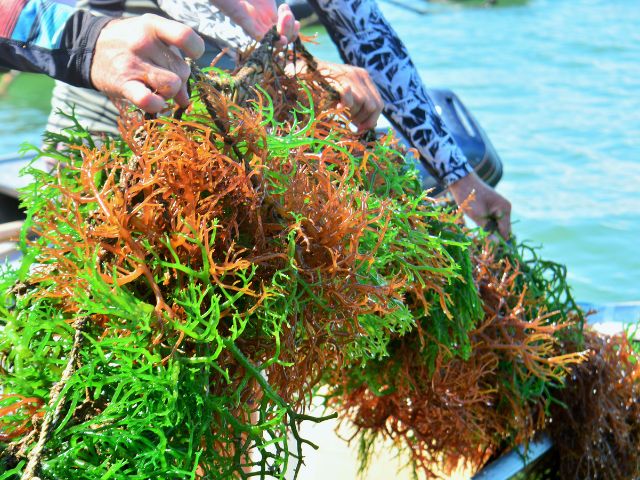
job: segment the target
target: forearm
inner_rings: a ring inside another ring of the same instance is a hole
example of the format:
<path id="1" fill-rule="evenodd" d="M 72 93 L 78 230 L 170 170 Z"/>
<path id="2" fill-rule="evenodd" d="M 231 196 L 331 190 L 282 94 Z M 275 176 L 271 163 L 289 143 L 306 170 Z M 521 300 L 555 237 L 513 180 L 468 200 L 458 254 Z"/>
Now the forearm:
<path id="1" fill-rule="evenodd" d="M 71 5 L 58 2 L 46 2 L 42 0 L 30 0 L 25 3 L 19 0 L 3 0 L 0 9 L 0 65 L 22 71 L 42 73 L 75 86 L 92 87 L 90 74 L 93 53 L 98 36 L 102 28 L 110 19 L 98 18 L 85 11 L 76 11 Z"/>
<path id="2" fill-rule="evenodd" d="M 473 170 L 438 114 L 416 69 L 404 45 L 382 14 L 374 0 L 309 0 L 317 12 L 346 62 L 366 69 L 376 85 L 385 104 L 383 112 L 395 127 L 420 153 L 430 171 L 448 186 Z"/>

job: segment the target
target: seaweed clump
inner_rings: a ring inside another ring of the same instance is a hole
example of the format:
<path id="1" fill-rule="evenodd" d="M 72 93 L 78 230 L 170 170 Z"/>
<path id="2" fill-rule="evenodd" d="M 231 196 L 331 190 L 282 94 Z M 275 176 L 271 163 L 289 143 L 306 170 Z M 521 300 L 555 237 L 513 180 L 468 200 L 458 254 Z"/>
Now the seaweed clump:
<path id="1" fill-rule="evenodd" d="M 637 478 L 640 471 L 640 371 L 640 364 L 637 353 L 627 335 L 603 336 L 588 329 L 583 336 L 588 354 L 586 361 L 573 367 L 564 388 L 556 394 L 560 403 L 552 407 L 553 422 L 549 424 L 549 431 L 561 460 L 559 474 L 562 479 L 604 479 L 608 480 Z"/>
<path id="2" fill-rule="evenodd" d="M 452 281 L 463 285 L 461 269 L 456 260 L 466 249 L 455 212 L 435 208 L 422 191 L 414 169 L 406 168 L 393 140 L 362 142 L 351 130 L 327 82 L 311 67 L 297 78 L 287 76 L 266 41 L 234 76 L 206 75 L 193 69 L 193 106 L 174 117 L 151 119 L 123 109 L 121 139 L 97 145 L 80 125 L 62 134 L 47 134 L 56 146 L 40 153 L 59 161 L 55 172 L 30 169 L 35 181 L 22 195 L 29 214 L 22 241 L 23 265 L 4 272 L 0 341 L 2 478 L 217 478 L 280 477 L 300 471 L 304 444 L 316 446 L 297 432 L 301 421 L 322 421 L 305 413 L 315 389 L 329 367 L 384 357 L 392 332 L 402 336 L 416 325 L 414 309 L 442 308 L 447 319 L 469 316 L 448 294 Z M 465 339 L 467 324 L 446 321 L 439 336 Z M 246 89 L 233 82 L 262 75 L 261 87 Z M 256 61 L 256 56 L 268 54 L 268 61 Z M 308 55 L 290 54 L 308 62 Z"/>
<path id="3" fill-rule="evenodd" d="M 530 255 L 526 262 L 516 250 L 502 250 L 486 239 L 470 246 L 473 277 L 470 281 L 478 290 L 483 316 L 468 333 L 469 347 L 467 354 L 459 354 L 460 345 L 451 345 L 431 355 L 433 339 L 422 340 L 418 337 L 407 335 L 392 342 L 388 359 L 370 362 L 363 368 L 344 369 L 331 372 L 333 387 L 328 396 L 328 405 L 346 413 L 344 417 L 355 426 L 360 445 L 360 456 L 366 469 L 377 439 L 389 439 L 409 453 L 410 465 L 430 477 L 446 478 L 459 468 L 475 471 L 508 448 L 524 443 L 545 428 L 557 389 L 561 387 L 568 372 L 584 358 L 580 348 L 573 343 L 569 349 L 564 341 L 569 338 L 579 338 L 579 327 L 582 317 L 562 279 L 563 269 L 558 265 L 538 259 L 532 250 L 522 247 Z M 425 315 L 421 320 L 425 325 L 434 322 L 434 315 Z"/>
<path id="4" fill-rule="evenodd" d="M 605 352 L 592 337 L 582 338 L 583 319 L 567 288 L 564 267 L 540 259 L 532 249 L 498 244 L 463 226 L 459 211 L 434 203 L 422 189 L 416 170 L 406 163 L 394 138 L 363 138 L 350 129 L 347 112 L 337 107 L 337 96 L 299 42 L 294 51 L 274 52 L 268 37 L 235 73 L 192 71 L 193 106 L 153 119 L 123 108 L 120 139 L 97 145 L 79 124 L 62 134 L 46 135 L 56 146 L 39 153 L 59 161 L 55 172 L 30 169 L 35 182 L 22 193 L 28 216 L 21 242 L 24 258 L 20 268 L 7 267 L 0 277 L 0 479 L 282 478 L 300 473 L 305 446 L 317 447 L 298 433 L 301 421 L 324 421 L 307 413 L 313 399 L 324 395 L 326 406 L 357 427 L 365 463 L 377 438 L 388 437 L 409 454 L 414 467 L 430 476 L 445 475 L 462 465 L 476 469 L 508 447 L 526 441 L 552 421 L 554 429 L 566 423 L 557 411 L 569 377 L 589 375 L 584 348 Z M 626 407 L 638 392 L 625 375 L 614 375 L 616 355 L 603 353 L 611 381 L 623 381 L 618 398 Z M 616 452 L 626 443 L 637 446 L 637 422 L 632 418 L 630 433 L 616 440 Z M 295 78 L 284 73 L 288 61 L 307 64 Z M 635 359 L 630 353 L 621 365 L 627 373 Z"/>

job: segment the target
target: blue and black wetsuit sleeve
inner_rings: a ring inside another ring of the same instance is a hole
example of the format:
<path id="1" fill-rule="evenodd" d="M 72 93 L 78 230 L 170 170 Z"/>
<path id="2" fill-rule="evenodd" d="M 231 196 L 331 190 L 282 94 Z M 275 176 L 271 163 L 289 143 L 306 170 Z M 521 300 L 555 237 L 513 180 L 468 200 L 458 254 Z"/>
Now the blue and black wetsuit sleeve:
<path id="1" fill-rule="evenodd" d="M 437 114 L 434 104 L 413 63 L 405 46 L 383 15 L 374 0 L 308 0 L 319 16 L 346 63 L 366 69 L 377 87 L 384 102 L 384 114 L 395 128 L 420 152 L 422 161 L 431 173 L 445 185 L 450 185 L 468 174 L 472 169 L 441 117 Z"/>
<path id="2" fill-rule="evenodd" d="M 76 10 L 72 0 L 1 0 L 0 5 L 0 66 L 27 72 L 43 73 L 71 85 L 88 88 L 93 87 L 90 76 L 91 64 L 96 43 L 101 30 L 110 18 L 97 17 L 84 10 Z"/>

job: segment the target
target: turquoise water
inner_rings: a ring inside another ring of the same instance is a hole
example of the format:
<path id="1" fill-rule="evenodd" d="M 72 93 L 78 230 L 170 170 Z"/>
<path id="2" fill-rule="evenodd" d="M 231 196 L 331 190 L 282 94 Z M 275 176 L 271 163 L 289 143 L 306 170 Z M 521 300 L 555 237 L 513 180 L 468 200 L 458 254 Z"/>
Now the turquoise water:
<path id="1" fill-rule="evenodd" d="M 579 300 L 601 302 L 640 300 L 640 255 L 637 250 L 640 239 L 640 17 L 639 0 L 536 0 L 515 2 L 514 6 L 476 8 L 402 0 L 430 11 L 423 17 L 381 1 L 382 8 L 411 51 L 427 86 L 452 88 L 485 128 L 505 163 L 505 176 L 497 189 L 513 202 L 514 231 L 520 239 L 543 245 L 544 257 L 568 264 L 571 283 Z M 47 84 L 23 76 L 11 90 L 8 98 L 0 98 L 0 154 L 13 152 L 23 140 L 36 141 L 45 119 Z M 313 48 L 321 57 L 338 59 L 328 38 L 320 34 L 320 45 Z"/>

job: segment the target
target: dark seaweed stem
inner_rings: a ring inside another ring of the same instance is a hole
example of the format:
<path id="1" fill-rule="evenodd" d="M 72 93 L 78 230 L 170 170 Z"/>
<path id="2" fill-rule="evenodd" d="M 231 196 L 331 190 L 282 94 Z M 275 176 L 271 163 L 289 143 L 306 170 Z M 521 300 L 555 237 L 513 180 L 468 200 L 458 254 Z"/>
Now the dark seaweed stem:
<path id="1" fill-rule="evenodd" d="M 276 45 L 280 37 L 274 26 L 255 47 L 248 56 L 241 66 L 233 75 L 222 77 L 212 77 L 204 74 L 193 61 L 189 60 L 192 76 L 196 83 L 208 85 L 213 90 L 227 94 L 235 104 L 242 104 L 248 96 L 252 96 L 254 87 L 263 79 L 265 72 L 273 64 Z M 215 111 L 209 110 L 211 117 L 215 119 Z M 211 105 L 211 101 L 205 103 Z"/>
<path id="2" fill-rule="evenodd" d="M 279 71 L 277 65 L 274 61 L 274 53 L 278 51 L 277 44 L 280 38 L 274 26 L 246 57 L 242 64 L 241 68 L 232 75 L 224 77 L 213 77 L 205 75 L 193 61 L 189 60 L 193 79 L 198 83 L 206 83 L 214 90 L 225 93 L 230 96 L 234 103 L 241 104 L 248 98 L 254 96 L 255 86 L 261 83 L 264 79 L 266 71 Z M 303 60 L 312 72 L 317 73 L 317 61 L 298 37 L 294 43 L 295 51 L 292 60 L 299 59 Z M 336 102 L 340 99 L 340 93 L 321 76 L 317 76 L 315 80 L 321 85 L 329 99 Z M 208 111 L 215 118 L 213 110 Z"/>
<path id="3" fill-rule="evenodd" d="M 300 57 L 305 61 L 307 67 L 313 72 L 317 72 L 318 68 L 317 62 L 314 56 L 311 54 L 302 41 L 300 37 L 297 37 L 294 43 L 294 48 L 296 53 L 299 53 Z M 338 102 L 341 98 L 340 94 L 327 80 L 320 76 L 318 80 L 323 89 L 327 92 L 329 99 L 333 101 Z"/>

